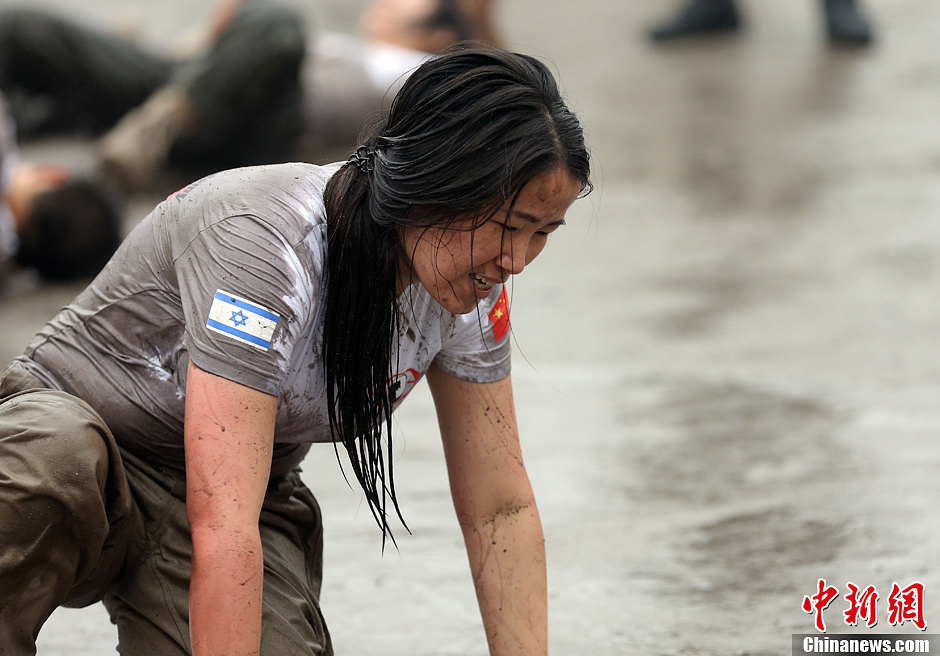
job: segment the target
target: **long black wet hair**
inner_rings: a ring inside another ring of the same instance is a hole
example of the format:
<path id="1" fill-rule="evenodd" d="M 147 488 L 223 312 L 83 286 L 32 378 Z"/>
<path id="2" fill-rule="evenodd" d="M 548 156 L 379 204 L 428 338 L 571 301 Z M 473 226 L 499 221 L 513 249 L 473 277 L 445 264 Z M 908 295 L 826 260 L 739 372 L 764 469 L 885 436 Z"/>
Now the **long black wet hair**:
<path id="1" fill-rule="evenodd" d="M 391 388 L 399 320 L 397 289 L 404 252 L 401 229 L 449 226 L 461 218 L 489 219 L 508 202 L 511 206 L 527 181 L 561 166 L 588 191 L 590 166 L 580 123 L 561 98 L 555 80 L 544 64 L 529 56 L 486 47 L 460 45 L 424 63 L 412 73 L 394 99 L 387 116 L 367 133 L 358 152 L 364 156 L 345 165 L 329 180 L 325 192 L 328 240 L 326 311 L 322 349 L 330 426 L 335 440 L 342 442 L 384 539 L 389 533 L 385 502 L 390 498 L 401 520 L 394 487 L 391 435 L 394 396 Z"/>

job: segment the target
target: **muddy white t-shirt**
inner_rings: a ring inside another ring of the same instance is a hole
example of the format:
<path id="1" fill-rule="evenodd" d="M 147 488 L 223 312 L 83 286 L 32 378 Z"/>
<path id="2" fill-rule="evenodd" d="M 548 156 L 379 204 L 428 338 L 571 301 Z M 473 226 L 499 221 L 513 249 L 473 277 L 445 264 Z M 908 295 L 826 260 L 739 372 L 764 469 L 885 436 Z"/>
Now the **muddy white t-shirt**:
<path id="1" fill-rule="evenodd" d="M 214 374 L 278 397 L 275 443 L 282 451 L 290 445 L 330 441 L 320 349 L 324 321 L 326 230 L 322 191 L 339 164 L 324 166 L 296 163 L 224 171 L 194 183 L 165 200 L 131 233 L 97 279 L 38 333 L 15 364 L 50 386 L 81 397 L 100 413 L 122 445 L 136 452 L 175 464 L 182 460 L 183 416 L 188 362 Z M 398 368 L 390 383 L 398 403 L 411 391 L 433 362 L 452 375 L 472 382 L 492 382 L 507 376 L 511 366 L 503 290 L 498 285 L 473 313 L 457 316 L 446 311 L 420 284 L 413 284 L 399 298 L 402 319 L 397 350 Z"/>

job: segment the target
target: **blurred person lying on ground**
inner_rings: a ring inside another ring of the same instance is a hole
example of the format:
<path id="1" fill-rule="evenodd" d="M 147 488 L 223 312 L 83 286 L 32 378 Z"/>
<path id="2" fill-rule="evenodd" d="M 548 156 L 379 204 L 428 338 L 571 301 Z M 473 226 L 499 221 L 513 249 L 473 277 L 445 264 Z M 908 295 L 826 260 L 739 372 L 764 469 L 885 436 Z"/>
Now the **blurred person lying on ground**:
<path id="1" fill-rule="evenodd" d="M 724 33 L 735 31 L 739 28 L 742 22 L 735 0 L 685 0 L 674 14 L 651 29 L 649 35 L 654 41 L 661 42 L 685 37 Z M 869 21 L 855 0 L 820 0 L 820 8 L 825 22 L 828 39 L 832 44 L 855 46 L 868 46 L 873 40 L 872 28 Z"/>
<path id="2" fill-rule="evenodd" d="M 65 167 L 55 164 L 33 164 L 20 161 L 15 142 L 15 127 L 0 93 L 0 286 L 14 265 L 32 268 L 45 280 L 64 280 L 92 276 L 100 270 L 120 243 L 120 216 L 116 203 L 98 183 L 76 177 Z"/>
<path id="3" fill-rule="evenodd" d="M 472 39 L 492 42 L 495 38 L 490 18 L 491 0 L 375 0 L 362 17 L 362 38 L 339 34 L 306 35 L 302 17 L 293 10 L 264 0 L 221 0 L 209 27 L 209 45 L 201 55 L 183 61 L 149 51 L 130 39 L 90 28 L 63 17 L 37 9 L 8 9 L 0 12 L 0 87 L 14 94 L 14 110 L 23 113 L 22 122 L 30 135 L 51 131 L 108 131 L 100 146 L 101 167 L 129 190 L 152 186 L 154 175 L 167 165 L 187 170 L 191 176 L 239 166 L 318 158 L 326 149 L 351 149 L 364 123 L 384 108 L 408 73 L 433 53 L 458 41 Z"/>

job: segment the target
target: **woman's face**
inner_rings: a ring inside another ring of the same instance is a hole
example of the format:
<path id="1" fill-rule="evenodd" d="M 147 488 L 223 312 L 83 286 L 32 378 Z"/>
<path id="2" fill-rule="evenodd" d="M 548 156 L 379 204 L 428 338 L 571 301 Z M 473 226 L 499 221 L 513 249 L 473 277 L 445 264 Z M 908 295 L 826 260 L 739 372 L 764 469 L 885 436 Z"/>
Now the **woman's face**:
<path id="1" fill-rule="evenodd" d="M 559 167 L 534 178 L 523 187 L 510 214 L 508 204 L 492 218 L 473 230 L 466 230 L 467 226 L 479 223 L 480 219 L 465 219 L 452 227 L 404 228 L 403 239 L 407 260 L 403 279 L 405 283 L 417 279 L 444 308 L 453 314 L 464 314 L 473 310 L 479 300 L 488 296 L 492 285 L 506 281 L 510 274 L 517 275 L 544 249 L 552 233 L 563 224 L 567 210 L 581 192 L 581 184 L 563 168 Z"/>

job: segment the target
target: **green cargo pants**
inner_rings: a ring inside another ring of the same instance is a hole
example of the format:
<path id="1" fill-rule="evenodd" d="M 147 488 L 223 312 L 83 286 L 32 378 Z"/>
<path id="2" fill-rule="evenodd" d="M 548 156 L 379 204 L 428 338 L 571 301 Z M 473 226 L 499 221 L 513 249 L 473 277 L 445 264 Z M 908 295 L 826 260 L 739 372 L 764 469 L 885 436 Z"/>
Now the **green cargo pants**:
<path id="1" fill-rule="evenodd" d="M 118 629 L 119 652 L 127 656 L 179 656 L 190 653 L 188 618 L 188 588 L 191 565 L 191 542 L 185 507 L 185 476 L 181 470 L 152 466 L 121 448 L 99 415 L 80 399 L 59 391 L 39 388 L 37 381 L 9 369 L 0 380 L 0 656 L 35 655 L 35 640 L 42 625 L 57 606 L 82 607 L 102 599 Z M 268 656 L 331 655 L 332 646 L 318 602 L 322 573 L 322 524 L 318 504 L 295 470 L 271 479 L 259 521 L 264 557 L 262 653 Z"/>

